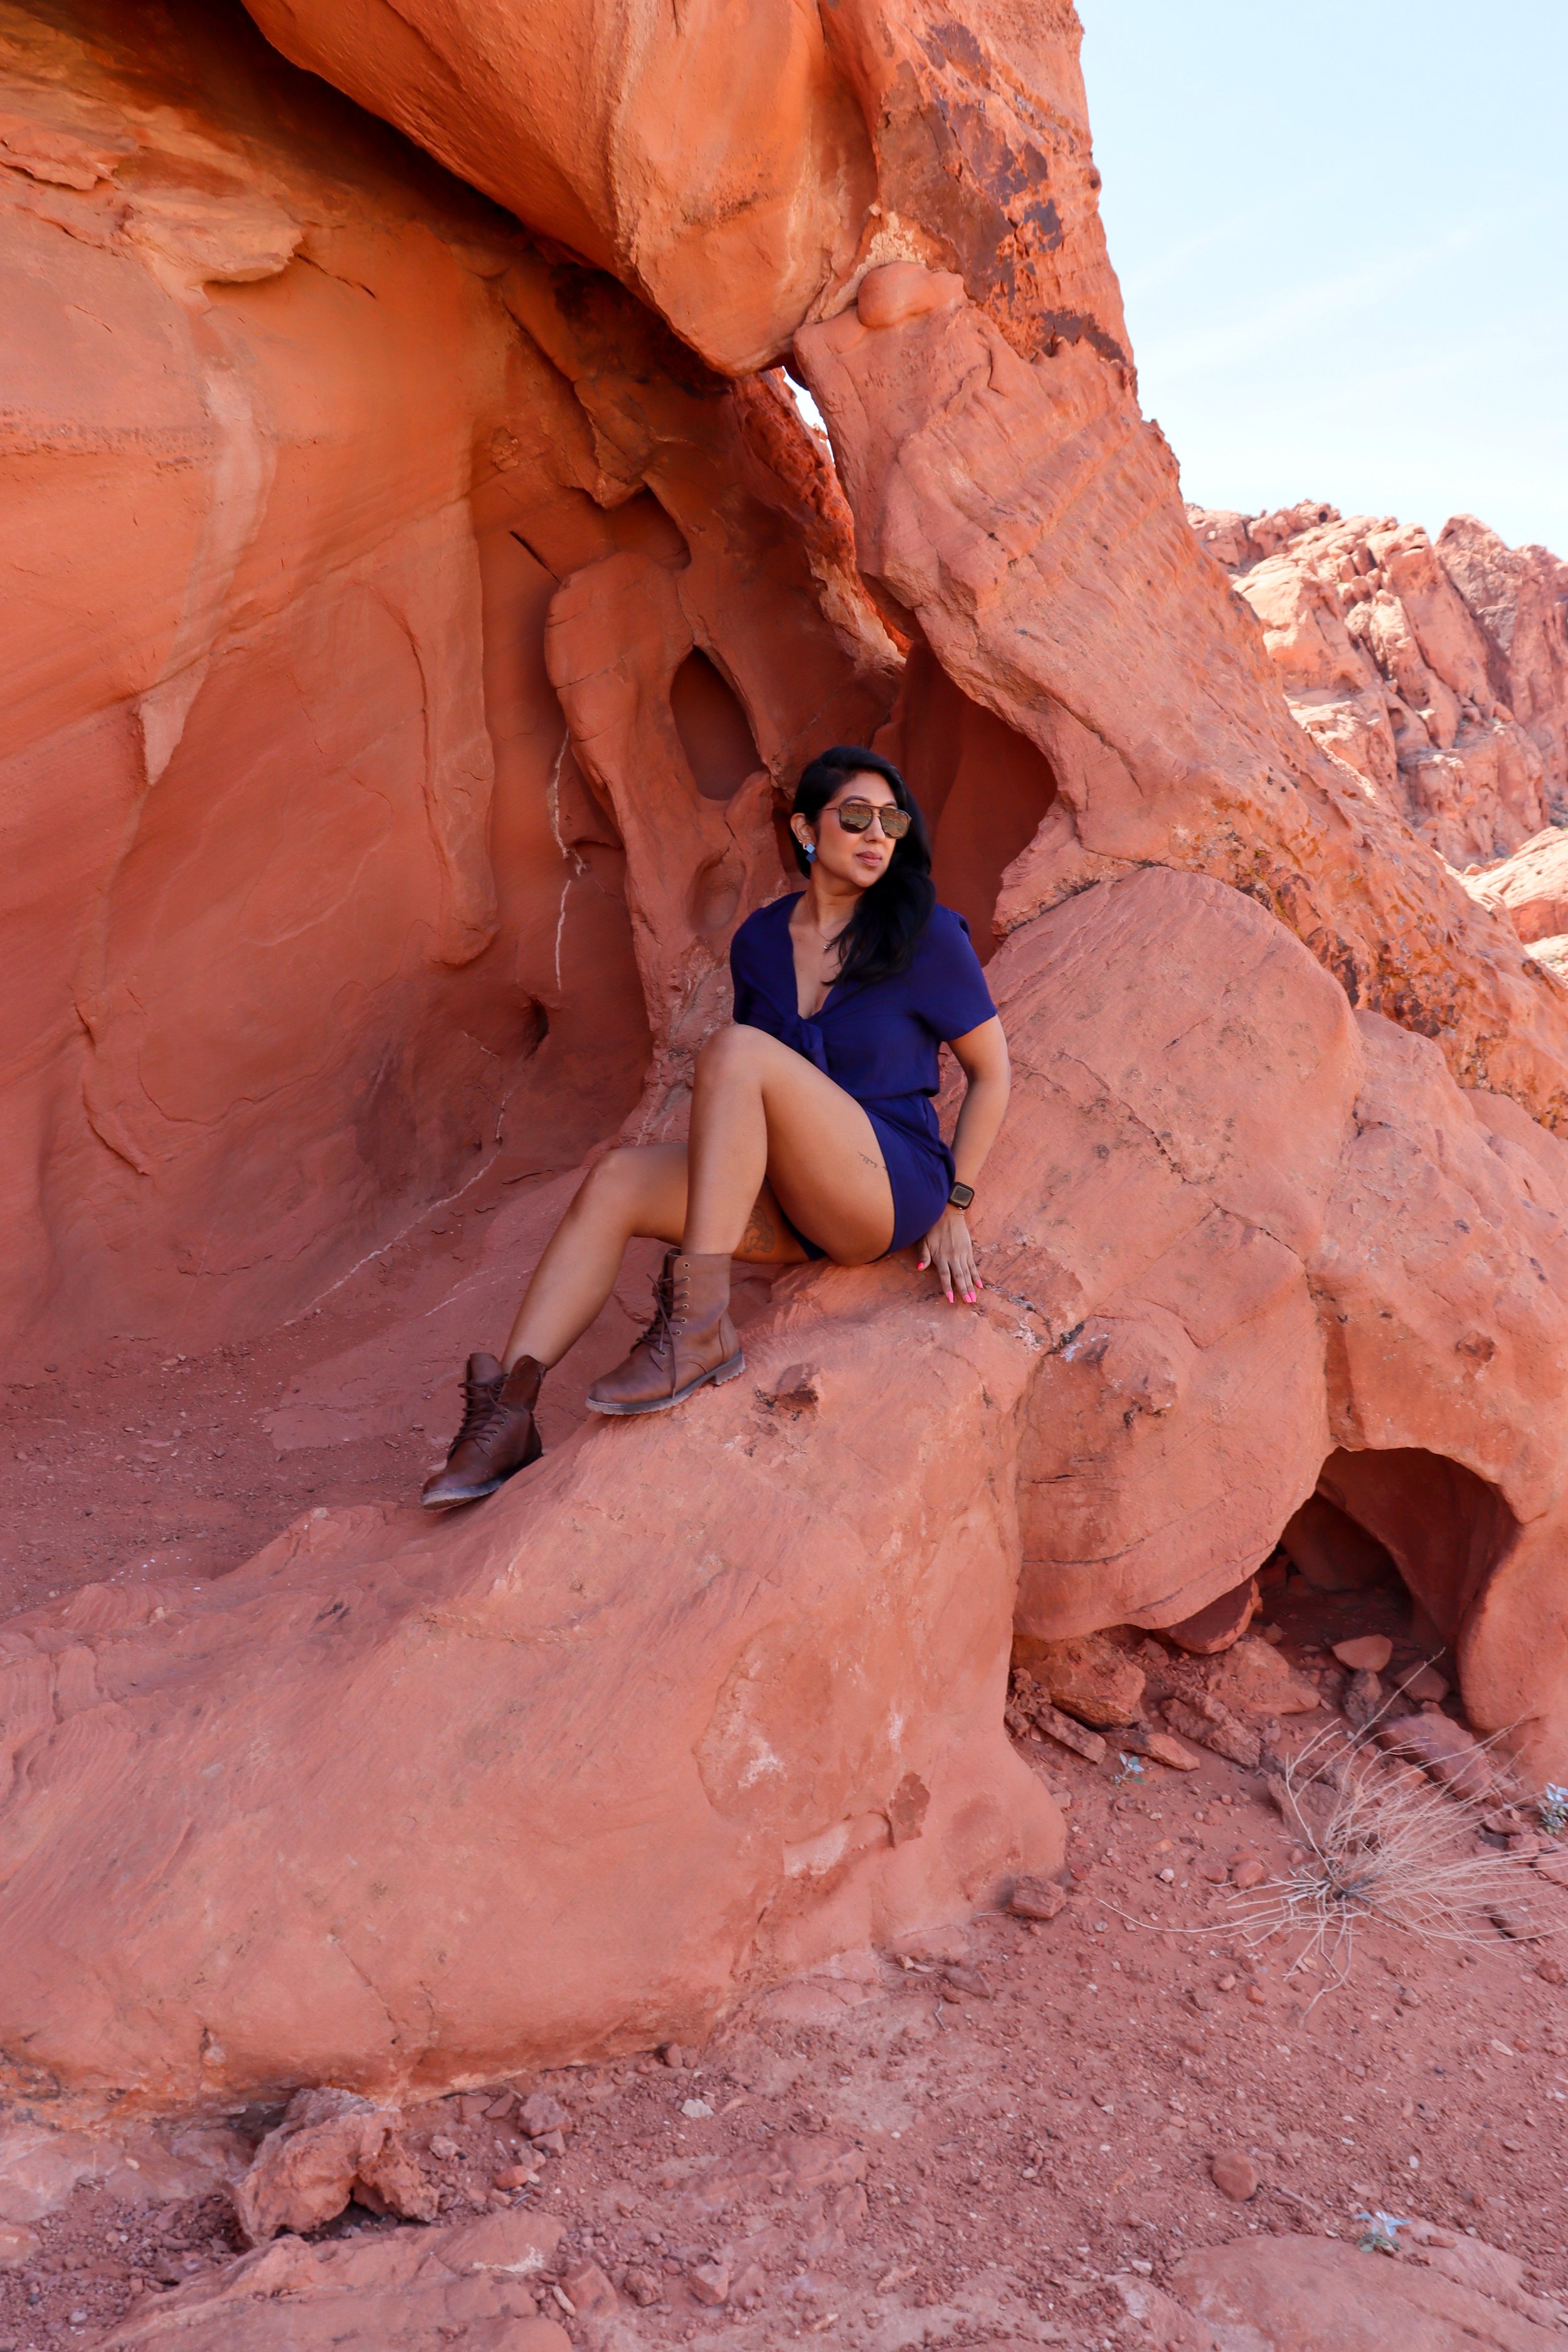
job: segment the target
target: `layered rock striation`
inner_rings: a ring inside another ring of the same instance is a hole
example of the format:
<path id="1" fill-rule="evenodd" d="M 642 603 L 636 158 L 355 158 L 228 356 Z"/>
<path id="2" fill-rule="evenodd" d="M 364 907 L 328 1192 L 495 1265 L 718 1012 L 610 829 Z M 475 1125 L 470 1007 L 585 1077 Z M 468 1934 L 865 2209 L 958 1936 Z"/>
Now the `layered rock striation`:
<path id="1" fill-rule="evenodd" d="M 769 781 L 830 740 L 869 731 L 889 707 L 897 656 L 858 583 L 843 495 L 776 378 L 718 379 L 611 281 L 541 248 L 511 220 L 268 50 L 238 11 L 9 7 L 0 11 L 6 339 L 4 783 L 7 834 L 0 1192 L 12 1238 L 0 1304 L 8 1361 L 23 1367 L 141 1331 L 188 1349 L 286 1317 L 500 1151 L 518 1167 L 571 1164 L 699 1041 L 735 915 L 780 886 Z"/>
<path id="2" fill-rule="evenodd" d="M 1309 503 L 1264 516 L 1189 508 L 1198 539 L 1223 563 L 1259 624 L 1294 715 L 1310 735 L 1356 771 L 1456 867 L 1482 864 L 1512 853 L 1544 825 L 1568 815 L 1568 567 L 1542 546 L 1511 549 L 1473 516 L 1452 517 L 1434 543 L 1425 530 L 1387 519 L 1343 518 L 1331 507 Z"/>
<path id="3" fill-rule="evenodd" d="M 1532 837 L 1510 857 L 1466 875 L 1472 896 L 1507 919 L 1531 954 L 1563 976 L 1568 957 L 1568 827 L 1552 827 Z"/>

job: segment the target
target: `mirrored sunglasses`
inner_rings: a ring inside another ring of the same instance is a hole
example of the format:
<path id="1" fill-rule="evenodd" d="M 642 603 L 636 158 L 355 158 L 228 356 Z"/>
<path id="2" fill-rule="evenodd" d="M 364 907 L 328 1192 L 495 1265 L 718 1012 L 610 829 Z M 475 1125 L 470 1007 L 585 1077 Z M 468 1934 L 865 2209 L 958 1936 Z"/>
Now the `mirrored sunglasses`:
<path id="1" fill-rule="evenodd" d="M 879 820 L 881 831 L 886 838 L 895 842 L 903 838 L 910 830 L 911 820 L 910 813 L 892 805 L 876 804 L 862 799 L 853 798 L 837 804 L 834 812 L 844 830 L 853 835 L 860 835 L 868 832 L 874 818 Z"/>

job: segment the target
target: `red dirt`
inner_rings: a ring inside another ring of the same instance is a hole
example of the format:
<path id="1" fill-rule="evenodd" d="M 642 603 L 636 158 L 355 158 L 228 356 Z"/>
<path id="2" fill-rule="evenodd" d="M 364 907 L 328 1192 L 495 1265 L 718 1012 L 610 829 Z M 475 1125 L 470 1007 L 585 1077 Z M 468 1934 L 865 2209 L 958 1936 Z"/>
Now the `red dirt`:
<path id="1" fill-rule="evenodd" d="M 440 1458 L 461 1411 L 456 1360 L 446 1390 L 433 1384 L 426 1429 L 352 1438 L 335 1445 L 279 1451 L 263 1421 L 308 1369 L 386 1330 L 410 1277 L 440 1270 L 456 1286 L 475 1252 L 486 1215 L 549 1179 L 510 1180 L 500 1160 L 456 1202 L 433 1210 L 399 1242 L 378 1253 L 313 1310 L 263 1338 L 187 1359 L 132 1333 L 119 1339 L 84 1375 L 12 1383 L 5 1389 L 6 1443 L 0 1449 L 0 1616 L 16 1613 L 87 1583 L 125 1576 L 189 1574 L 195 1584 L 247 1559 L 305 1507 L 414 1498 L 427 1463 Z M 500 1345 L 505 1331 L 475 1330 L 472 1346 Z M 549 1390 L 541 1413 L 548 1444 L 556 1401 Z"/>

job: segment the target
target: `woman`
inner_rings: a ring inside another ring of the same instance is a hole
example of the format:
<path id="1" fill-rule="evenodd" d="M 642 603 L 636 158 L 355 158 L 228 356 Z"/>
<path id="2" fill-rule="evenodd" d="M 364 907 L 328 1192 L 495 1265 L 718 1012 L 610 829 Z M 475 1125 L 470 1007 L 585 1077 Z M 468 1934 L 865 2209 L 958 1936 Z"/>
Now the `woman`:
<path id="1" fill-rule="evenodd" d="M 809 763 L 795 793 L 789 825 L 805 889 L 757 910 L 737 930 L 731 948 L 735 1020 L 711 1035 L 697 1059 L 689 1143 L 616 1148 L 593 1167 L 540 1260 L 501 1359 L 469 1358 L 465 1419 L 445 1465 L 423 1488 L 426 1507 L 442 1507 L 486 1496 L 542 1452 L 532 1416 L 543 1375 L 591 1325 L 608 1298 L 631 1236 L 667 1243 L 654 1318 L 623 1363 L 589 1390 L 589 1406 L 607 1415 L 659 1412 L 742 1371 L 743 1359 L 729 1314 L 731 1261 L 782 1265 L 818 1257 L 858 1266 L 919 1240 L 921 1268 L 932 1267 L 949 1301 L 973 1302 L 981 1286 L 965 1213 L 1006 1106 L 1010 1083 L 1006 1044 L 963 918 L 935 904 L 929 843 L 919 812 L 896 768 L 860 748 L 835 747 Z M 942 1041 L 950 1044 L 968 1080 L 951 1152 L 942 1141 L 932 1104 Z"/>

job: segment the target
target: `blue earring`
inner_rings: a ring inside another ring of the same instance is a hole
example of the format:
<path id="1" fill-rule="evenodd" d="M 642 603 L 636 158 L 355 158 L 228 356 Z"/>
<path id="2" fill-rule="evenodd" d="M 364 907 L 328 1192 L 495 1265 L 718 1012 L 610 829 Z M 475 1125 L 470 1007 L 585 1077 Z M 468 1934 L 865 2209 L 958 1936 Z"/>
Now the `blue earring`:
<path id="1" fill-rule="evenodd" d="M 799 841 L 797 836 L 797 843 L 808 864 L 814 863 L 817 854 L 816 845 L 808 841 Z"/>

